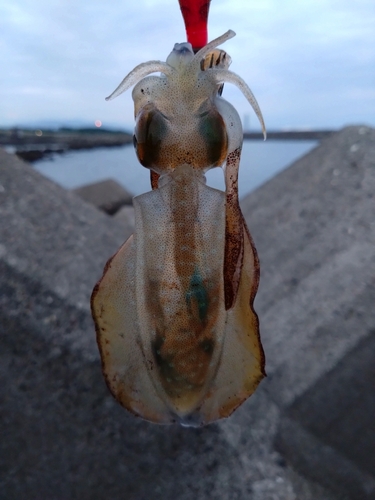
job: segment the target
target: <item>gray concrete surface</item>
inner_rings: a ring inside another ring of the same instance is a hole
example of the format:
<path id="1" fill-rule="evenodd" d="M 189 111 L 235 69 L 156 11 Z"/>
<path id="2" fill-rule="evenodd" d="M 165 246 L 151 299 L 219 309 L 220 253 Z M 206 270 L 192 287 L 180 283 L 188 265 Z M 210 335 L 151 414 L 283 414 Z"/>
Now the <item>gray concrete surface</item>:
<path id="1" fill-rule="evenodd" d="M 345 492 L 355 499 L 375 499 L 375 362 L 375 130 L 364 127 L 349 127 L 327 139 L 317 148 L 244 200 L 243 209 L 259 251 L 262 273 L 261 284 L 256 305 L 261 318 L 263 344 L 267 355 L 268 379 L 264 389 L 282 411 L 282 421 L 276 437 L 276 446 L 299 471 L 339 492 Z"/>
<path id="2" fill-rule="evenodd" d="M 322 500 L 347 499 L 346 492 L 334 481 L 327 484 L 319 474 L 313 477 L 293 459 L 294 452 L 309 460 L 295 443 L 291 454 L 279 443 L 288 438 L 288 424 L 303 433 L 314 434 L 318 460 L 325 438 L 320 429 L 313 429 L 305 417 L 313 401 L 324 398 L 324 387 L 319 389 L 319 380 L 336 380 L 328 375 L 366 340 L 373 310 L 364 298 L 371 275 L 372 257 L 367 254 L 373 233 L 372 218 L 360 211 L 371 211 L 371 176 L 365 168 L 375 131 L 353 128 L 342 131 L 244 200 L 243 207 L 259 251 L 262 267 L 262 279 L 257 304 L 267 359 L 268 378 L 253 396 L 230 419 L 198 430 L 152 425 L 132 417 L 111 398 L 102 378 L 88 302 L 92 287 L 100 276 L 103 264 L 132 230 L 121 221 L 101 213 L 41 176 L 28 165 L 0 151 L 0 266 L 1 284 L 0 307 L 0 366 L 2 439 L 0 446 L 0 499 L 177 499 Z M 347 330 L 320 335 L 315 346 L 313 339 L 323 324 L 328 329 L 336 317 L 351 333 L 351 324 L 363 326 L 345 342 Z M 364 473 L 358 463 L 333 443 L 328 443 L 330 450 Z M 361 145 L 352 158 L 350 148 L 359 140 Z M 351 161 L 342 168 L 342 155 Z M 340 319 L 344 307 L 349 320 Z M 347 308 L 349 301 L 354 312 L 349 314 Z M 275 443 L 287 460 L 275 448 Z"/>
<path id="3" fill-rule="evenodd" d="M 124 187 L 117 182 L 111 179 L 106 179 L 97 182 L 81 186 L 72 190 L 74 194 L 78 195 L 82 199 L 110 215 L 117 213 L 123 206 L 131 206 L 133 195 L 127 191 Z"/>
<path id="4" fill-rule="evenodd" d="M 134 228 L 135 222 L 135 218 L 134 207 L 131 205 L 126 205 L 121 208 L 114 216 L 115 219 L 122 224 L 123 223 L 128 224 L 130 223 Z"/>

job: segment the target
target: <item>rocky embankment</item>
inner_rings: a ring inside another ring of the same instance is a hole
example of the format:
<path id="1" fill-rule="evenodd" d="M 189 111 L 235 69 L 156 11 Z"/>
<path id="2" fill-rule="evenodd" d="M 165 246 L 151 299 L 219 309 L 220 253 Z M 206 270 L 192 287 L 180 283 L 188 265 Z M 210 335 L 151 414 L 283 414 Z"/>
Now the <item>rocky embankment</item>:
<path id="1" fill-rule="evenodd" d="M 279 175 L 242 200 L 243 211 L 258 249 L 261 265 L 261 282 L 255 306 L 259 315 L 268 375 L 253 396 L 228 419 L 199 430 L 152 425 L 131 416 L 112 399 L 103 380 L 88 299 L 106 261 L 132 231 L 129 205 L 112 217 L 93 206 L 97 195 L 68 192 L 48 180 L 13 155 L 0 151 L 0 342 L 1 412 L 2 418 L 0 498 L 106 499 L 161 499 L 334 500 L 373 500 L 375 496 L 374 429 L 375 278 L 375 130 L 365 127 L 348 127 L 330 137 Z"/>

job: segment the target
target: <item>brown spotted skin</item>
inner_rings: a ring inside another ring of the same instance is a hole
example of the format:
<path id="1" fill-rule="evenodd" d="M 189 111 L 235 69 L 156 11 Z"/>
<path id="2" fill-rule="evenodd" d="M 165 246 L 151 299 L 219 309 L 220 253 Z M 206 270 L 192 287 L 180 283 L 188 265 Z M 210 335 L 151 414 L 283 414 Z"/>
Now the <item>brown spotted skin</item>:
<path id="1" fill-rule="evenodd" d="M 158 183 L 160 175 L 155 172 L 151 170 L 150 173 L 150 181 L 152 190 L 154 190 L 158 188 Z"/>
<path id="2" fill-rule="evenodd" d="M 226 221 L 225 244 L 224 271 L 225 306 L 227 310 L 233 307 L 237 294 L 243 258 L 243 218 L 239 204 L 238 193 L 238 171 L 241 153 L 241 149 L 237 148 L 234 152 L 228 155 L 226 167 Z"/>
<path id="3" fill-rule="evenodd" d="M 205 388 L 213 376 L 221 348 L 219 340 L 223 333 L 224 325 L 217 320 L 222 317 L 223 287 L 221 272 L 223 257 L 222 236 L 225 230 L 224 210 L 225 200 L 223 193 L 204 186 L 202 175 L 188 164 L 175 169 L 170 175 L 170 182 L 154 192 L 152 205 L 146 211 L 143 203 L 144 195 L 135 200 L 136 221 L 141 221 L 144 235 L 140 244 L 140 252 L 144 252 L 140 258 L 148 272 L 138 276 L 139 296 L 143 298 L 139 305 L 139 313 L 144 319 L 144 332 L 154 332 L 150 337 L 153 358 L 156 362 L 160 383 L 173 404 L 180 409 L 196 406 L 203 397 Z M 159 246 L 155 245 L 152 232 L 157 224 L 159 234 L 165 234 L 165 240 Z M 155 213 L 160 203 L 165 203 L 164 214 L 156 218 Z M 210 229 L 216 233 L 208 238 Z"/>
<path id="4" fill-rule="evenodd" d="M 224 123 L 221 116 L 209 103 L 205 103 L 201 110 L 197 110 L 200 119 L 190 119 L 187 107 L 182 107 L 180 114 L 172 119 L 150 105 L 142 109 L 137 117 L 134 142 L 137 156 L 140 162 L 144 167 L 149 168 L 160 174 L 169 170 L 173 170 L 176 166 L 186 164 L 191 165 L 197 169 L 207 170 L 207 167 L 212 168 L 220 166 L 225 162 L 228 148 L 228 141 Z M 174 119 L 179 126 L 173 124 Z"/>
<path id="5" fill-rule="evenodd" d="M 201 271 L 200 255 L 202 234 L 196 224 L 199 214 L 198 202 L 189 176 L 180 175 L 180 179 L 175 184 L 171 191 L 172 197 L 171 204 L 176 209 L 172 211 L 173 241 L 173 257 L 176 275 L 174 280 L 156 283 L 150 279 L 148 288 L 149 294 L 148 303 L 156 320 L 156 337 L 154 343 L 155 355 L 160 372 L 162 383 L 167 393 L 173 398 L 179 398 L 180 394 L 192 392 L 198 394 L 206 382 L 210 364 L 215 346 L 215 338 L 213 334 L 219 304 L 216 298 L 220 292 L 220 282 L 217 276 L 208 276 L 204 278 L 200 275 Z M 174 292 L 174 290 L 182 289 L 180 306 L 172 317 L 168 321 L 163 310 L 163 302 L 160 298 Z M 173 323 L 173 331 L 165 327 Z M 196 272 L 196 283 L 192 283 Z M 196 226 L 196 231 L 191 230 Z M 157 296 L 159 300 L 153 300 Z"/>
<path id="6" fill-rule="evenodd" d="M 249 306 L 256 320 L 256 327 L 254 330 L 254 334 L 256 337 L 259 348 L 260 368 L 261 376 L 259 382 L 262 378 L 267 376 L 265 369 L 265 362 L 266 362 L 264 350 L 261 341 L 259 326 L 259 319 L 257 314 L 254 309 L 254 301 L 256 294 L 258 290 L 260 278 L 260 266 L 258 254 L 252 237 L 245 220 L 245 219 L 241 211 L 241 216 L 244 230 L 248 241 L 250 245 L 254 261 L 253 268 L 253 277 L 252 286 L 250 287 Z"/>

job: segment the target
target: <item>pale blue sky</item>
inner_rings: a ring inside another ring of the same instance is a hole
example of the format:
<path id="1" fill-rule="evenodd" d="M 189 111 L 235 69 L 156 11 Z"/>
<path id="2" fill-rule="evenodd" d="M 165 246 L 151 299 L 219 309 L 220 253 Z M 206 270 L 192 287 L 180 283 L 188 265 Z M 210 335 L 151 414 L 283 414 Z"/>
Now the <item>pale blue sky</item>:
<path id="1" fill-rule="evenodd" d="M 0 126 L 52 120 L 64 123 L 74 120 L 93 124 L 98 118 L 106 125 L 132 128 L 133 112 L 130 91 L 110 103 L 103 100 L 132 68 L 140 63 L 153 59 L 165 60 L 175 43 L 185 41 L 185 31 L 177 0 L 73 0 L 4 0 L 0 6 Z M 260 104 L 268 129 L 287 127 L 328 127 L 339 128 L 345 125 L 362 123 L 375 126 L 375 0 L 212 0 L 209 19 L 209 39 L 215 38 L 231 28 L 238 35 L 221 47 L 233 57 L 231 69 L 246 80 Z M 258 128 L 257 120 L 246 101 L 235 87 L 226 84 L 224 96 L 236 106 L 242 118 L 249 114 L 251 128 Z"/>

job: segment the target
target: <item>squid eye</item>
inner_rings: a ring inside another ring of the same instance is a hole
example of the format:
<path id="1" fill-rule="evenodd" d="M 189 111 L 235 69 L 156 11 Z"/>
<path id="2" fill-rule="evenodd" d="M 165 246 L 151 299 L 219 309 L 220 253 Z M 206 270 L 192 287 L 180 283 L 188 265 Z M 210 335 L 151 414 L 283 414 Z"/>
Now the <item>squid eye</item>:
<path id="1" fill-rule="evenodd" d="M 206 165 L 210 165 L 212 167 L 221 166 L 226 159 L 228 147 L 228 138 L 224 121 L 222 117 L 216 109 L 212 108 L 199 114 L 199 132 L 204 144 L 205 144 L 207 161 Z"/>
<path id="2" fill-rule="evenodd" d="M 168 133 L 168 119 L 152 104 L 150 104 L 145 106 L 137 116 L 133 143 L 139 160 L 142 165 L 147 168 L 152 168 L 160 165 L 161 147 Z"/>

